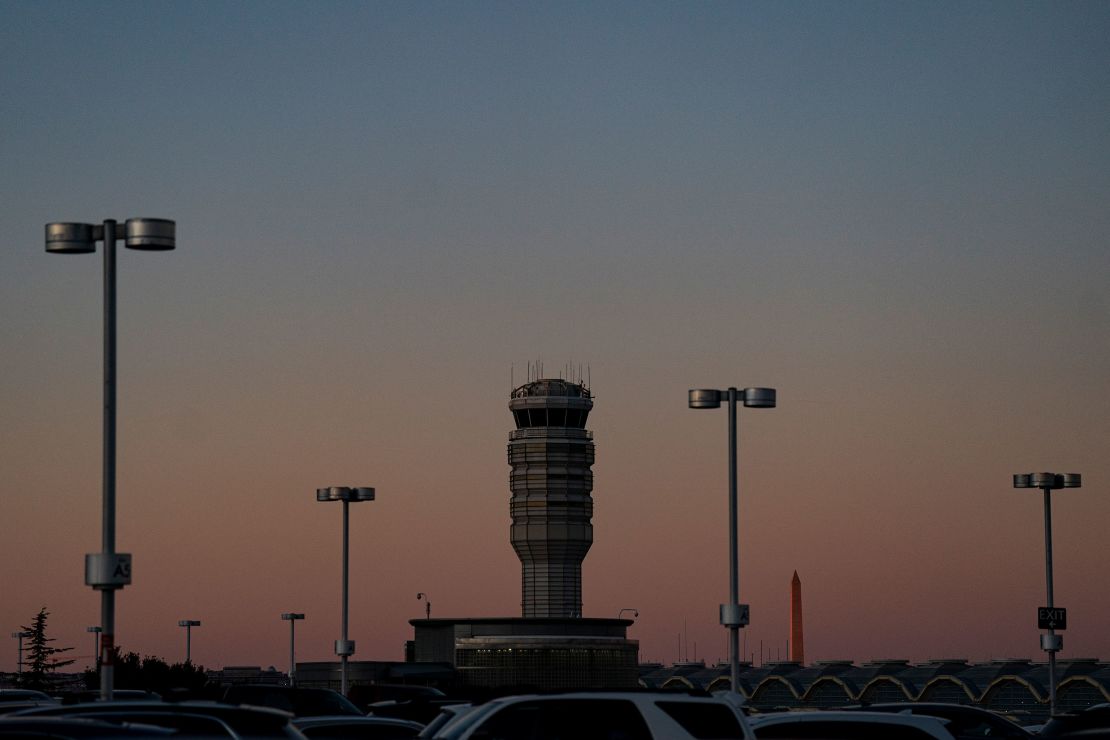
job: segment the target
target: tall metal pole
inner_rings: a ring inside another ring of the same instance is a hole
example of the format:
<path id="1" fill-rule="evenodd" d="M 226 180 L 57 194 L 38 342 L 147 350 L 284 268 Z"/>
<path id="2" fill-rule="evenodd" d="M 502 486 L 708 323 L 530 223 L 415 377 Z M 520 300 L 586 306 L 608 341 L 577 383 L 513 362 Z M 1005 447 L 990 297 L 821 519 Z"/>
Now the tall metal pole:
<path id="1" fill-rule="evenodd" d="M 349 575 L 349 502 L 370 501 L 375 500 L 375 490 L 371 487 L 356 487 L 334 486 L 325 488 L 318 488 L 316 494 L 318 502 L 339 501 L 343 502 L 342 541 L 341 628 L 341 638 L 335 642 L 335 654 L 340 657 L 341 687 L 342 694 L 346 695 L 349 689 L 348 658 L 355 653 L 355 642 L 348 639 Z"/>
<path id="2" fill-rule="evenodd" d="M 103 430 L 103 474 L 102 551 L 106 560 L 111 561 L 115 553 L 116 481 L 116 222 L 110 219 L 103 221 L 104 262 L 104 353 Z M 103 630 L 100 642 L 101 659 L 100 691 L 102 700 L 109 702 L 112 698 L 114 675 L 113 657 L 115 613 L 115 588 L 102 588 L 101 593 L 101 625 Z"/>
<path id="3" fill-rule="evenodd" d="M 728 391 L 729 457 L 729 535 L 730 557 L 729 562 L 730 584 L 730 605 L 739 604 L 739 561 L 737 528 L 738 506 L 737 477 L 737 401 L 738 393 L 736 387 L 730 387 Z M 739 692 L 739 625 L 732 623 L 729 627 L 730 633 L 730 672 L 731 688 L 733 692 Z"/>
<path id="4" fill-rule="evenodd" d="M 343 508 L 342 541 L 342 613 L 341 638 L 345 646 L 348 641 L 348 571 L 349 513 L 349 501 L 345 498 L 342 502 Z M 345 652 L 341 657 L 341 693 L 345 698 L 348 693 L 348 656 Z"/>
<path id="5" fill-rule="evenodd" d="M 11 636 L 17 639 L 18 650 L 17 657 L 17 682 L 20 684 L 23 670 L 23 640 L 25 632 L 21 630 L 17 632 L 13 632 Z"/>
<path id="6" fill-rule="evenodd" d="M 291 687 L 295 686 L 295 621 L 297 620 L 290 618 L 290 658 L 289 683 Z"/>
<path id="7" fill-rule="evenodd" d="M 85 584 L 101 592 L 101 635 L 98 651 L 100 655 L 100 698 L 110 700 L 114 681 L 115 625 L 115 591 L 131 583 L 131 555 L 116 552 L 116 484 L 117 338 L 116 241 L 123 237 L 127 247 L 141 250 L 162 251 L 175 249 L 175 222 L 163 219 L 129 219 L 122 229 L 114 219 L 105 219 L 101 225 L 69 222 L 46 223 L 45 240 L 47 253 L 76 254 L 95 252 L 95 241 L 104 241 L 103 280 L 103 386 L 102 409 L 102 544 L 100 553 L 87 553 L 85 559 Z"/>
<path id="8" fill-rule="evenodd" d="M 186 633 L 187 637 L 186 652 L 186 663 L 191 663 L 191 624 L 186 624 Z"/>
<path id="9" fill-rule="evenodd" d="M 1045 544 L 1046 572 L 1047 606 L 1050 610 L 1054 608 L 1053 584 L 1052 548 L 1050 486 L 1042 488 L 1044 497 Z M 1050 704 L 1050 715 L 1055 715 L 1057 706 L 1056 690 L 1055 649 L 1048 649 L 1049 688 Z M 1048 630 L 1048 635 L 1053 636 L 1056 632 L 1051 626 Z"/>
<path id="10" fill-rule="evenodd" d="M 295 686 L 296 678 L 295 647 L 295 621 L 305 617 L 305 613 L 287 612 L 281 614 L 281 619 L 290 622 L 289 665 L 289 670 L 288 674 L 290 687 Z"/>

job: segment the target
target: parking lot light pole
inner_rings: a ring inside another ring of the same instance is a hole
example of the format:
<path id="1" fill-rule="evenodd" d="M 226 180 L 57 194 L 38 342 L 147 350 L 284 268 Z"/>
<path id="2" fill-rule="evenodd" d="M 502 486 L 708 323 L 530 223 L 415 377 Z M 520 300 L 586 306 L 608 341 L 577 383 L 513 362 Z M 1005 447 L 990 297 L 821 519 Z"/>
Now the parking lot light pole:
<path id="1" fill-rule="evenodd" d="M 186 663 L 191 664 L 191 628 L 201 626 L 201 621 L 197 620 L 190 620 L 179 620 L 178 626 L 186 628 Z"/>
<path id="2" fill-rule="evenodd" d="M 349 690 L 348 671 L 348 658 L 355 653 L 355 642 L 348 639 L 348 583 L 349 541 L 349 502 L 371 501 L 375 499 L 375 489 L 371 487 L 329 487 L 317 489 L 317 501 L 323 502 L 338 501 L 343 502 L 342 537 L 342 563 L 341 638 L 335 642 L 335 654 L 340 657 L 341 669 L 341 692 L 345 698 Z"/>
<path id="3" fill-rule="evenodd" d="M 297 620 L 302 620 L 306 617 L 304 613 L 281 613 L 281 619 L 290 622 L 290 654 L 289 683 L 290 687 L 295 686 L 295 624 Z"/>
<path id="4" fill-rule="evenodd" d="M 426 619 L 430 619 L 431 608 L 431 604 L 427 594 L 423 592 L 419 592 L 416 597 L 418 601 L 423 599 L 425 602 Z"/>
<path id="5" fill-rule="evenodd" d="M 115 551 L 116 499 L 115 494 L 116 472 L 116 240 L 123 239 L 127 248 L 148 251 L 164 251 L 176 248 L 175 222 L 171 220 L 132 218 L 122 224 L 110 219 L 99 225 L 71 222 L 48 223 L 45 227 L 45 249 L 50 254 L 79 254 L 95 252 L 97 240 L 104 243 L 103 279 L 104 289 L 103 322 L 103 343 L 104 381 L 103 385 L 102 548 L 100 553 L 87 554 L 85 560 L 85 585 L 101 592 L 100 689 L 102 700 L 111 700 L 113 683 L 113 659 L 115 636 L 115 591 L 131 583 L 131 555 Z"/>
<path id="6" fill-rule="evenodd" d="M 728 402 L 729 456 L 729 557 L 730 589 L 729 603 L 720 605 L 720 623 L 730 630 L 730 677 L 731 689 L 734 693 L 739 691 L 739 629 L 750 622 L 746 608 L 739 603 L 739 561 L 737 535 L 738 506 L 737 493 L 737 403 L 741 401 L 746 408 L 774 408 L 777 403 L 777 394 L 774 388 L 748 388 L 741 390 L 731 386 L 728 390 L 704 389 L 691 389 L 688 393 L 689 408 L 698 409 L 719 408 L 723 399 Z"/>
<path id="7" fill-rule="evenodd" d="M 1078 488 L 1082 486 L 1081 474 L 1072 473 L 1064 474 L 1043 472 L 1028 474 L 1014 474 L 1013 479 L 1013 488 L 1040 488 L 1043 492 L 1047 609 L 1051 612 L 1055 611 L 1053 587 L 1051 504 L 1051 491 L 1063 488 Z M 1053 623 L 1049 622 L 1046 634 L 1042 634 L 1040 639 L 1042 650 L 1048 653 L 1050 715 L 1055 715 L 1057 707 L 1055 659 L 1056 652 L 1062 650 L 1063 644 L 1062 635 L 1057 635 Z"/>
<path id="8" fill-rule="evenodd" d="M 23 665 L 23 639 L 32 637 L 33 633 L 30 631 L 18 631 L 11 633 L 11 637 L 18 639 L 18 650 L 17 675 L 21 680 Z"/>
<path id="9" fill-rule="evenodd" d="M 99 653 L 100 635 L 103 629 L 99 626 L 87 626 L 87 632 L 92 633 L 94 638 L 94 667 L 93 665 L 94 671 L 99 671 L 100 667 L 99 660 Z"/>

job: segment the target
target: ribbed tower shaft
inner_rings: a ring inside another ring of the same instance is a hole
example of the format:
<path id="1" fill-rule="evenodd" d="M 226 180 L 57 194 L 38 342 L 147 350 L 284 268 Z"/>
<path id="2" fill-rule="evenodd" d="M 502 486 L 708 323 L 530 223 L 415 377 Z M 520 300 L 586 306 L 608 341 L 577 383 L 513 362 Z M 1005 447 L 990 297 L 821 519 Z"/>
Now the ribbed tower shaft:
<path id="1" fill-rule="evenodd" d="M 592 544 L 592 501 L 594 446 L 591 436 L 584 426 L 592 401 L 587 390 L 578 385 L 559 380 L 540 380 L 515 389 L 510 405 L 518 428 L 511 433 L 508 448 L 511 496 L 511 542 L 522 564 L 522 616 L 551 618 L 582 617 L 581 564 Z"/>

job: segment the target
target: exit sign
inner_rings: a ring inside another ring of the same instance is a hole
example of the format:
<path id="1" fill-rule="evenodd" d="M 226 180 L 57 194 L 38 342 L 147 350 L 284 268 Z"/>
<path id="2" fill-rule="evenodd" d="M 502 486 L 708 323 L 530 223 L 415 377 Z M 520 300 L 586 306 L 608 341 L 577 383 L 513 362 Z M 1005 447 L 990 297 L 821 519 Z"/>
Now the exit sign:
<path id="1" fill-rule="evenodd" d="M 1040 607 L 1038 610 L 1038 629 L 1047 629 L 1062 630 L 1066 629 L 1066 609 L 1059 607 Z"/>

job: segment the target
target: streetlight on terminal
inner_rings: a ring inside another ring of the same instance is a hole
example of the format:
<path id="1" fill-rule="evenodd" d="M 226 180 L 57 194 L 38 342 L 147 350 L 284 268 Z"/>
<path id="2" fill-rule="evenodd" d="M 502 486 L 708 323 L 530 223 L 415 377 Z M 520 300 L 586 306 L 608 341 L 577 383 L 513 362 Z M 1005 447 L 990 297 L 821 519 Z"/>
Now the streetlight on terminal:
<path id="1" fill-rule="evenodd" d="M 186 662 L 187 664 L 191 663 L 191 628 L 201 626 L 201 621 L 187 619 L 178 621 L 178 626 L 186 628 Z"/>
<path id="2" fill-rule="evenodd" d="M 624 613 L 629 611 L 633 612 L 633 618 L 638 618 L 639 614 L 637 609 L 631 608 L 623 608 L 619 610 L 617 619 L 620 619 Z"/>
<path id="3" fill-rule="evenodd" d="M 18 639 L 18 649 L 17 676 L 21 679 L 23 664 L 23 639 L 33 637 L 33 632 L 29 631 L 18 631 L 11 633 L 11 637 Z"/>
<path id="4" fill-rule="evenodd" d="M 102 548 L 100 553 L 87 554 L 85 560 L 85 585 L 101 591 L 100 690 L 102 700 L 111 700 L 113 683 L 113 650 L 115 638 L 115 591 L 131 583 L 132 557 L 115 551 L 116 415 L 116 241 L 122 239 L 127 248 L 148 251 L 167 251 L 176 248 L 175 222 L 171 220 L 134 218 L 122 224 L 110 219 L 100 224 L 65 222 L 48 223 L 45 227 L 45 245 L 47 253 L 78 254 L 95 252 L 97 240 L 104 243 L 103 280 L 104 288 L 103 333 L 104 389 L 103 393 L 102 530 Z"/>
<path id="5" fill-rule="evenodd" d="M 281 613 L 281 619 L 290 622 L 290 654 L 289 683 L 290 687 L 295 686 L 295 621 L 302 620 L 306 617 L 304 613 Z"/>
<path id="6" fill-rule="evenodd" d="M 749 623 L 749 607 L 739 603 L 739 561 L 737 537 L 738 504 L 737 497 L 737 405 L 739 401 L 748 408 L 774 408 L 777 404 L 777 391 L 772 388 L 748 388 L 741 390 L 731 387 L 726 390 L 706 389 L 691 389 L 688 393 L 688 407 L 695 409 L 716 409 L 724 400 L 728 403 L 729 489 L 729 549 L 730 594 L 729 603 L 720 605 L 720 623 L 730 630 L 730 669 L 731 691 L 739 692 L 739 629 Z"/>
<path id="7" fill-rule="evenodd" d="M 426 619 L 430 619 L 431 605 L 430 601 L 428 598 L 427 594 L 423 592 L 419 592 L 416 597 L 418 601 L 422 599 L 425 601 Z"/>
<path id="8" fill-rule="evenodd" d="M 340 487 L 317 488 L 317 501 L 324 502 L 341 501 L 343 505 L 342 534 L 342 601 L 341 638 L 335 642 L 335 654 L 340 657 L 341 669 L 341 692 L 345 698 L 348 693 L 349 684 L 348 677 L 348 658 L 355 653 L 355 642 L 348 639 L 348 572 L 349 550 L 349 503 L 375 500 L 375 489 L 371 487 Z"/>
<path id="9" fill-rule="evenodd" d="M 1055 653 L 1063 648 L 1062 635 L 1057 635 L 1055 631 L 1057 627 L 1064 629 L 1066 622 L 1066 609 L 1056 609 L 1054 605 L 1052 551 L 1051 514 L 1051 491 L 1063 488 L 1079 488 L 1082 484 L 1081 475 L 1076 473 L 1062 474 L 1046 472 L 1027 474 L 1013 474 L 1013 488 L 1040 488 L 1043 492 L 1045 543 L 1047 607 L 1038 609 L 1038 627 L 1048 631 L 1040 637 L 1041 647 L 1048 655 L 1050 714 L 1055 714 L 1057 705 L 1056 692 Z"/>
<path id="10" fill-rule="evenodd" d="M 99 671 L 100 666 L 99 653 L 100 635 L 103 629 L 99 626 L 87 626 L 87 632 L 92 633 L 94 641 L 94 665 L 93 667 L 94 671 Z"/>

